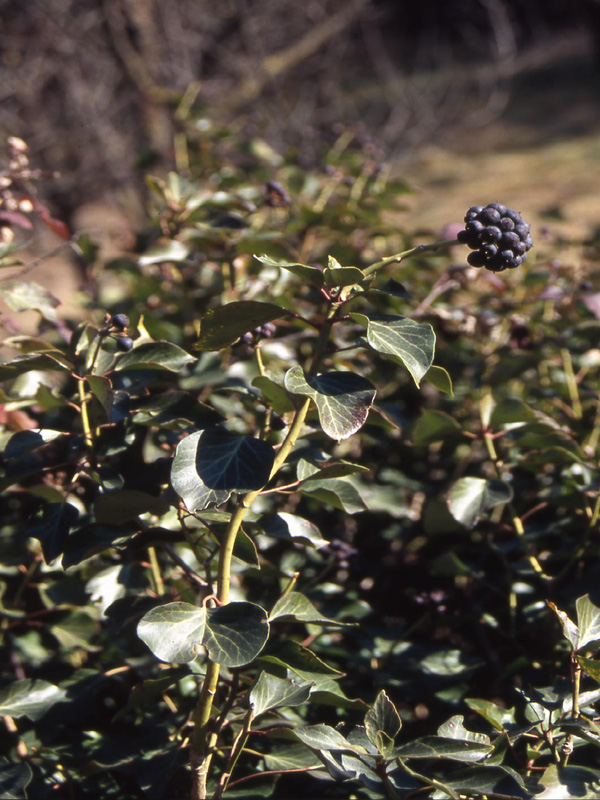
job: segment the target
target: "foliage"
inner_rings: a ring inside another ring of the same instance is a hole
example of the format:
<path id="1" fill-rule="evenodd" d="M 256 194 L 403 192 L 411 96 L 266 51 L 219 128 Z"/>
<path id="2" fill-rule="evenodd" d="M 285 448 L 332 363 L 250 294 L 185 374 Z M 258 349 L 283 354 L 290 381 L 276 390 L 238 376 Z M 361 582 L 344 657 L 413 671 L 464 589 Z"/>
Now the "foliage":
<path id="1" fill-rule="evenodd" d="M 109 262 L 98 282 L 98 307 L 68 335 L 31 282 L 21 289 L 44 320 L 39 336 L 11 336 L 0 372 L 2 383 L 2 564 L 0 606 L 4 634 L 0 702 L 4 723 L 0 792 L 4 797 L 270 797 L 594 797 L 600 780 L 595 703 L 599 701 L 598 490 L 597 306 L 592 286 L 545 254 L 506 278 L 469 268 L 456 241 L 416 245 L 391 222 L 404 189 L 343 136 L 326 156 L 326 169 L 309 173 L 293 160 L 256 160 L 226 131 L 212 149 L 189 132 L 190 174 L 147 179 L 153 198 L 152 225 L 133 256 Z M 94 243 L 82 236 L 74 242 L 83 258 L 95 259 Z M 592 266 L 598 255 L 593 241 L 586 252 Z M 12 251 L 0 265 L 15 265 Z"/>

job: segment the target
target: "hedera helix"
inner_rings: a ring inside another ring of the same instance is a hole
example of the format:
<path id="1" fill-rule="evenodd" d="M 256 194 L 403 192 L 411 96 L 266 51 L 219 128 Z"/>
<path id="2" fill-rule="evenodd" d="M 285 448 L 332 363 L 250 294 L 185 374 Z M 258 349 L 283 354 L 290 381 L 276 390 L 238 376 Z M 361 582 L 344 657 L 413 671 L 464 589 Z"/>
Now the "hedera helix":
<path id="1" fill-rule="evenodd" d="M 220 536 L 215 592 L 205 593 L 200 605 L 178 601 L 156 606 L 141 619 L 137 632 L 159 659 L 174 663 L 203 663 L 201 686 L 195 710 L 190 745 L 194 800 L 209 797 L 209 773 L 228 714 L 215 706 L 222 670 L 231 670 L 253 663 L 268 643 L 271 624 L 281 617 L 319 624 L 318 612 L 301 592 L 295 591 L 298 575 L 293 576 L 271 613 L 254 603 L 230 600 L 233 554 L 244 534 L 243 521 L 256 515 L 253 509 L 260 495 L 301 487 L 321 472 L 332 477 L 360 469 L 332 461 L 303 474 L 290 484 L 281 484 L 281 474 L 302 435 L 319 428 L 331 441 L 343 442 L 363 426 L 376 397 L 376 387 L 365 377 L 339 365 L 337 357 L 360 348 L 406 366 L 417 386 L 425 379 L 444 391 L 451 391 L 450 376 L 434 364 L 435 335 L 431 325 L 397 315 L 373 313 L 368 306 L 372 293 L 395 295 L 401 286 L 392 281 L 380 288 L 375 284 L 380 270 L 422 253 L 465 242 L 474 252 L 468 263 L 497 272 L 520 265 L 532 243 L 530 231 L 518 213 L 498 203 L 470 208 L 465 218 L 466 228 L 457 239 L 420 246 L 386 257 L 364 268 L 340 265 L 331 255 L 324 267 L 277 259 L 264 255 L 255 256 L 265 266 L 288 272 L 319 294 L 321 305 L 309 319 L 273 302 L 240 299 L 209 310 L 200 321 L 197 349 L 201 352 L 224 350 L 240 341 L 254 349 L 259 375 L 253 382 L 266 408 L 266 423 L 257 435 L 240 434 L 221 424 L 196 431 L 180 441 L 172 464 L 171 485 L 182 501 L 182 513 L 194 515 L 201 521 L 210 509 L 226 507 L 224 532 Z M 292 365 L 283 376 L 272 376 L 261 355 L 261 338 L 273 336 L 278 322 L 291 321 L 311 331 L 312 351 L 305 364 Z M 233 768 L 246 743 L 251 724 L 261 705 L 271 708 L 260 690 L 269 681 L 268 692 L 281 693 L 277 703 L 290 705 L 307 699 L 309 687 L 288 685 L 274 689 L 275 676 L 260 675 L 249 695 L 249 710 L 211 793 L 219 799 L 228 786 Z M 365 720 L 368 741 L 379 753 L 372 766 L 375 774 L 382 778 L 386 796 L 398 796 L 387 780 L 387 765 L 401 724 L 398 714 L 385 694 L 381 692 Z M 314 727 L 296 731 L 298 740 L 322 754 L 347 747 L 332 740 L 342 736 L 331 729 Z M 423 779 L 399 759 L 403 774 Z M 361 743 L 348 747 L 364 757 L 368 752 Z M 271 424 L 280 414 L 286 421 L 279 426 Z M 308 418 L 314 406 L 317 416 Z"/>

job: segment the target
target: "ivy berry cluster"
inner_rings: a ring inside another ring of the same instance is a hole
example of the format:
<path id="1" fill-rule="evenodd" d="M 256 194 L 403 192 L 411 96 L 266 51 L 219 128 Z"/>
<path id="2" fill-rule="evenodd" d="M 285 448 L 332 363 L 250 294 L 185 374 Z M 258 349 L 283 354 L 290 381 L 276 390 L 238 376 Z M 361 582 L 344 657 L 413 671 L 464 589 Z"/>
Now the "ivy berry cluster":
<path id="1" fill-rule="evenodd" d="M 129 325 L 129 320 L 126 314 L 119 313 L 111 316 L 107 314 L 105 320 L 105 326 L 99 332 L 102 338 L 109 336 L 115 340 L 117 349 L 123 352 L 129 352 L 133 347 L 133 340 L 127 334 L 127 329 Z"/>
<path id="2" fill-rule="evenodd" d="M 241 338 L 239 342 L 251 347 L 255 346 L 262 338 L 271 338 L 276 330 L 276 325 L 271 322 L 267 322 L 251 331 L 246 332 Z"/>
<path id="3" fill-rule="evenodd" d="M 523 220 L 519 212 L 498 203 L 491 203 L 485 206 L 477 205 L 469 208 L 465 216 L 465 229 L 460 231 L 457 237 L 458 241 L 465 244 L 474 251 L 468 255 L 467 260 L 470 265 L 476 267 L 484 267 L 490 271 L 497 272 L 518 267 L 525 261 L 527 253 L 533 245 L 529 224 Z"/>

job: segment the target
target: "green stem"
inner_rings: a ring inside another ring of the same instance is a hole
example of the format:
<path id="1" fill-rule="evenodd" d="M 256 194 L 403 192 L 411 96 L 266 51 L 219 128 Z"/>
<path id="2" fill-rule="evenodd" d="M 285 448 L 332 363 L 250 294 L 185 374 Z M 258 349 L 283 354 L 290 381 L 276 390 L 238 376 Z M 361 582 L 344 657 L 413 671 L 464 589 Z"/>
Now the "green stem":
<path id="1" fill-rule="evenodd" d="M 435 251 L 444 247 L 447 247 L 461 243 L 457 239 L 454 240 L 445 240 L 426 245 L 420 245 L 403 252 L 389 256 L 379 261 L 372 264 L 363 270 L 363 275 L 368 276 L 375 273 L 387 265 L 394 263 L 398 263 L 414 255 L 427 251 Z"/>
<path id="2" fill-rule="evenodd" d="M 219 664 L 207 657 L 207 669 L 197 705 L 193 715 L 194 727 L 191 745 L 191 761 L 193 780 L 192 800 L 206 800 L 206 784 L 212 755 L 217 742 L 218 731 L 209 731 L 214 697 L 217 690 L 220 668 Z M 231 517 L 220 548 L 217 578 L 217 588 L 216 597 L 220 604 L 228 604 L 231 578 L 231 564 L 235 542 L 243 521 L 251 506 L 264 487 L 239 498 Z M 311 401 L 308 397 L 296 412 L 286 437 L 275 457 L 269 480 L 277 474 L 293 448 L 302 429 Z M 331 304 L 321 328 L 309 370 L 309 374 L 315 374 L 323 360 L 337 309 Z"/>
<path id="3" fill-rule="evenodd" d="M 581 419 L 583 414 L 576 377 L 573 368 L 571 354 L 567 348 L 561 348 L 561 358 L 563 363 L 563 367 L 567 381 L 567 386 L 575 419 Z"/>

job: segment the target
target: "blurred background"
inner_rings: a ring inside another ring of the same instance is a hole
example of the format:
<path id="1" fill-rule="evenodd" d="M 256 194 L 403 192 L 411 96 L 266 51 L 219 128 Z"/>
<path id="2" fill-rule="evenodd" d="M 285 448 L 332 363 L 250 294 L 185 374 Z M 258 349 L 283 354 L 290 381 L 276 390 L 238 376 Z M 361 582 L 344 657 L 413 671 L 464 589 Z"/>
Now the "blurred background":
<path id="1" fill-rule="evenodd" d="M 375 158 L 392 162 L 418 191 L 406 207 L 407 223 L 436 226 L 462 218 L 463 207 L 499 199 L 532 215 L 554 210 L 567 199 L 574 224 L 592 225 L 600 212 L 597 188 L 600 175 L 600 71 L 600 2 L 593 0 L 307 0 L 303 3 L 281 0 L 0 0 L 0 148 L 8 135 L 21 136 L 30 145 L 32 163 L 62 176 L 44 188 L 46 203 L 74 229 L 102 226 L 117 238 L 143 219 L 145 171 L 161 174 L 175 165 L 177 137 L 186 126 L 234 125 L 282 153 L 292 150 L 311 167 L 320 156 L 323 142 L 333 141 L 346 126 L 371 147 Z"/>

